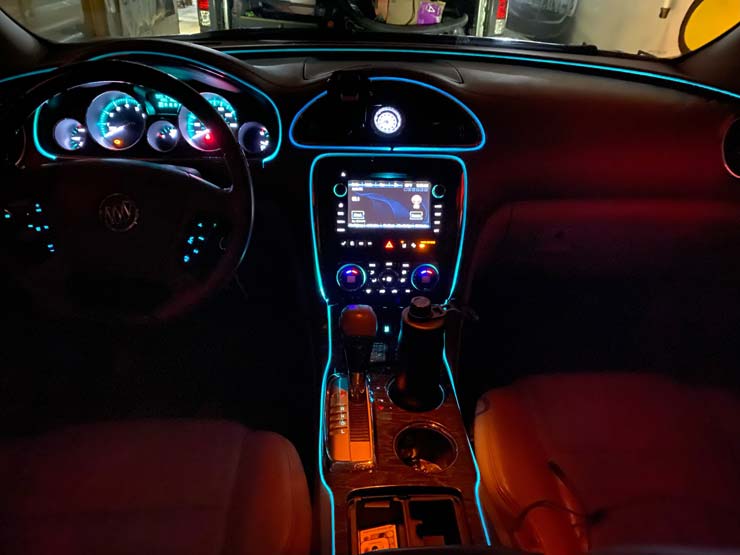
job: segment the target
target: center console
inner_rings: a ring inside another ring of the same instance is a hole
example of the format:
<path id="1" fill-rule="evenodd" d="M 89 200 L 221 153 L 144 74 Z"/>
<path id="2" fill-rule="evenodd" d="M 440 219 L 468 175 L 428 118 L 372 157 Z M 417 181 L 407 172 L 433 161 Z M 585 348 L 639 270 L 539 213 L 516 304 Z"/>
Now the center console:
<path id="1" fill-rule="evenodd" d="M 458 157 L 439 155 L 363 154 L 324 154 L 315 159 L 311 171 L 313 242 L 318 286 L 328 308 L 329 356 L 322 384 L 320 455 L 322 544 L 326 553 L 353 554 L 394 548 L 449 549 L 491 545 L 492 540 L 482 514 L 479 474 L 459 407 L 445 347 L 445 321 L 456 284 L 465 228 L 467 180 L 465 165 Z"/>
<path id="2" fill-rule="evenodd" d="M 360 302 L 383 306 L 402 306 L 414 295 L 423 294 L 436 302 L 444 302 L 454 284 L 458 249 L 461 239 L 465 201 L 465 177 L 462 162 L 452 157 L 418 157 L 387 155 L 325 155 L 314 163 L 312 184 L 319 263 L 325 295 L 333 302 L 344 303 Z"/>

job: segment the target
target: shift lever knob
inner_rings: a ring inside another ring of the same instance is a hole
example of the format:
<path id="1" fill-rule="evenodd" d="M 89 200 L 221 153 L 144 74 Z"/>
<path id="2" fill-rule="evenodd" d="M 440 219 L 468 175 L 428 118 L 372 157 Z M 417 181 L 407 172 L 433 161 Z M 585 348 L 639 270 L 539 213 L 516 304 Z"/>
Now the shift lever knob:
<path id="1" fill-rule="evenodd" d="M 353 304 L 345 307 L 342 311 L 340 317 L 340 327 L 345 337 L 375 337 L 377 330 L 377 318 L 373 310 L 369 305 Z"/>
<path id="2" fill-rule="evenodd" d="M 349 305 L 343 309 L 340 318 L 340 328 L 342 332 L 347 368 L 351 381 L 350 395 L 351 399 L 357 399 L 365 392 L 365 377 L 369 364 L 373 345 L 377 330 L 377 318 L 372 308 L 367 305 Z"/>

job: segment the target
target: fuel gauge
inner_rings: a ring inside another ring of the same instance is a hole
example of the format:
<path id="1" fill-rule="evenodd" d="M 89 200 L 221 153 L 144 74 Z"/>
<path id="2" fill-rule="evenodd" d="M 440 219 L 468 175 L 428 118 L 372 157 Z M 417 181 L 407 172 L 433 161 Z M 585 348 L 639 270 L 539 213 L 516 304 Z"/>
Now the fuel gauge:
<path id="1" fill-rule="evenodd" d="M 78 121 L 71 118 L 65 118 L 58 122 L 54 129 L 54 139 L 60 147 L 68 151 L 76 151 L 82 148 L 85 144 L 87 136 L 87 129 Z"/>
<path id="2" fill-rule="evenodd" d="M 176 126 L 172 123 L 166 120 L 157 120 L 149 128 L 147 132 L 147 142 L 153 149 L 159 152 L 169 152 L 176 146 L 179 139 L 179 132 Z"/>

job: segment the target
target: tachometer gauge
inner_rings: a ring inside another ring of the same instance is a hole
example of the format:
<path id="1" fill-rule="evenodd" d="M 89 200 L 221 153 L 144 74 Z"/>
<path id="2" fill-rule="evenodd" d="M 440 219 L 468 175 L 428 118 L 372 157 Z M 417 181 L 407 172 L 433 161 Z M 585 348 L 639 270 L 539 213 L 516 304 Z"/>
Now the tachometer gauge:
<path id="1" fill-rule="evenodd" d="M 145 130 L 146 124 L 146 115 L 140 103 L 129 94 L 118 91 L 108 91 L 96 97 L 87 110 L 86 121 L 90 135 L 102 146 L 111 150 L 124 150 L 130 148 L 140 140 Z"/>
<path id="2" fill-rule="evenodd" d="M 60 147 L 68 151 L 76 151 L 82 148 L 85 144 L 87 133 L 86 128 L 77 120 L 70 118 L 65 118 L 58 122 L 54 129 L 54 139 Z"/>
<path id="3" fill-rule="evenodd" d="M 194 148 L 205 151 L 210 151 L 215 150 L 220 146 L 216 144 L 215 136 L 192 112 L 183 106 L 179 111 L 178 121 L 181 132 L 187 142 Z M 207 92 L 201 94 L 216 110 L 221 116 L 233 132 L 238 128 L 238 121 L 236 112 L 232 106 L 226 99 L 219 95 L 214 93 Z"/>
<path id="4" fill-rule="evenodd" d="M 159 152 L 168 152 L 176 146 L 179 138 L 179 133 L 175 125 L 166 120 L 159 120 L 152 124 L 147 132 L 147 140 L 150 146 Z"/>

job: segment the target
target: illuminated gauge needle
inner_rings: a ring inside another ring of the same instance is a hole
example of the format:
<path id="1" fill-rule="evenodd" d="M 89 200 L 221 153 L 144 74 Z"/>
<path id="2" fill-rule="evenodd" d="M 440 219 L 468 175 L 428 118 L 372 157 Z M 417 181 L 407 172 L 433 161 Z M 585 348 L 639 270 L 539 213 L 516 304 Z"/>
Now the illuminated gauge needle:
<path id="1" fill-rule="evenodd" d="M 130 123 L 126 123 L 118 126 L 113 126 L 109 127 L 109 130 L 104 134 L 104 138 L 108 138 L 116 135 L 123 131 L 127 127 L 131 124 Z"/>
<path id="2" fill-rule="evenodd" d="M 193 135 L 191 139 L 196 142 L 203 142 L 207 144 L 210 144 L 214 142 L 214 137 L 211 131 L 207 128 L 197 132 Z"/>

